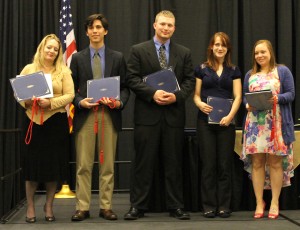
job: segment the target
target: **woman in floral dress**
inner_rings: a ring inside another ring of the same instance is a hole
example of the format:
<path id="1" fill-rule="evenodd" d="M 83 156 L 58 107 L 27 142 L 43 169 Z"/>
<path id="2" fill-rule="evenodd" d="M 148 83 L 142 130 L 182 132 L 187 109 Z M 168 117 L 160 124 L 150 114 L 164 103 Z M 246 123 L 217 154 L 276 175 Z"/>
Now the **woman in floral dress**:
<path id="1" fill-rule="evenodd" d="M 256 198 L 256 209 L 254 214 L 254 218 L 260 218 L 264 217 L 265 203 L 263 199 L 263 189 L 271 189 L 272 193 L 272 198 L 268 217 L 275 220 L 279 214 L 279 198 L 282 187 L 290 185 L 290 179 L 293 175 L 293 153 L 292 142 L 295 141 L 293 120 L 291 108 L 291 104 L 294 99 L 295 94 L 293 77 L 289 69 L 282 65 L 276 63 L 272 45 L 268 40 L 258 40 L 254 46 L 252 57 L 253 67 L 246 75 L 244 81 L 244 93 L 262 90 L 271 90 L 273 95 L 268 102 L 273 104 L 273 109 L 269 110 L 257 110 L 249 105 L 244 96 L 244 103 L 248 112 L 245 121 L 243 140 L 243 150 L 241 158 L 244 162 L 244 167 L 246 171 L 250 173 Z"/>

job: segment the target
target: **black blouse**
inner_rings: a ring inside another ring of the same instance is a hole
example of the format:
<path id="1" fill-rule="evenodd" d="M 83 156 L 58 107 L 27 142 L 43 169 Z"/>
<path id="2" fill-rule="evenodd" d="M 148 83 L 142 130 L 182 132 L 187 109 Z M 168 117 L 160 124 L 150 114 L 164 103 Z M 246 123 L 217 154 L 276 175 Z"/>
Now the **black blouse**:
<path id="1" fill-rule="evenodd" d="M 227 99 L 233 99 L 233 80 L 241 78 L 241 72 L 237 66 L 230 67 L 224 66 L 221 76 L 218 76 L 216 72 L 212 69 L 204 64 L 195 68 L 195 77 L 201 79 L 202 81 L 201 96 L 201 100 L 206 103 L 207 101 L 207 97 L 210 96 L 219 97 Z M 199 110 L 199 114 L 200 118 L 204 118 L 207 119 L 207 115 Z"/>

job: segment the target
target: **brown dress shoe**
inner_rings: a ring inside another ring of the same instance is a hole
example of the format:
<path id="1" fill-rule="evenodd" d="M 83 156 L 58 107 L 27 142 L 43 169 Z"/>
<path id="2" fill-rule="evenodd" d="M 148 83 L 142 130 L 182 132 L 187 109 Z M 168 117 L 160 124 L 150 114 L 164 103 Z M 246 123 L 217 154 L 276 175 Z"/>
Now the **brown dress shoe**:
<path id="1" fill-rule="evenodd" d="M 90 215 L 89 211 L 76 210 L 75 214 L 72 216 L 71 220 L 74 221 L 82 221 L 90 217 Z"/>
<path id="2" fill-rule="evenodd" d="M 99 216 L 100 217 L 102 217 L 107 220 L 117 220 L 118 218 L 116 214 L 110 209 L 100 209 Z"/>

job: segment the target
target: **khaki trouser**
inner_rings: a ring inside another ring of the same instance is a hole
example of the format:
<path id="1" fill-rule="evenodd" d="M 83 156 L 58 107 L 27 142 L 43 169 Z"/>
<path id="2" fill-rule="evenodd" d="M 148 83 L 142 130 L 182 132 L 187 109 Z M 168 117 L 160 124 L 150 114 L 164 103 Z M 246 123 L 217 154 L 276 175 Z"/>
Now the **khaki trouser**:
<path id="1" fill-rule="evenodd" d="M 114 186 L 114 163 L 117 139 L 117 133 L 112 123 L 111 118 L 106 108 L 104 111 L 104 132 L 102 132 L 102 111 L 100 106 L 97 113 L 98 121 L 98 134 L 94 134 L 94 124 L 95 118 L 94 112 L 92 108 L 85 123 L 78 133 L 75 134 L 76 158 L 76 210 L 89 210 L 91 198 L 91 189 L 92 171 L 96 152 L 98 161 L 99 161 L 99 155 L 101 147 L 101 135 L 104 135 L 104 160 L 103 164 L 99 165 L 99 205 L 101 209 L 112 209 L 112 197 Z"/>

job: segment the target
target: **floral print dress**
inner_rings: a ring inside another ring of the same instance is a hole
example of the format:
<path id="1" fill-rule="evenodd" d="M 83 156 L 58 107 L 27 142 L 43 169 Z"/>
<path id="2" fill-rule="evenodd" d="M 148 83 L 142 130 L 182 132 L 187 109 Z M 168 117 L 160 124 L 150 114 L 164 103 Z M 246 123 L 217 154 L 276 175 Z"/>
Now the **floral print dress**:
<path id="1" fill-rule="evenodd" d="M 275 120 L 273 118 L 273 110 L 258 111 L 248 112 L 245 123 L 243 138 L 243 149 L 241 157 L 244 163 L 244 169 L 248 172 L 251 179 L 252 166 L 251 155 L 258 153 L 266 153 L 268 159 L 268 154 L 282 156 L 283 176 L 283 187 L 291 185 L 290 179 L 293 175 L 293 152 L 292 143 L 289 147 L 284 144 L 281 128 L 282 123 L 279 103 L 276 104 L 276 113 Z M 267 74 L 261 74 L 261 73 L 252 75 L 249 79 L 249 92 L 252 92 L 262 90 L 271 90 L 274 95 L 279 94 L 280 88 L 280 83 L 277 69 L 274 69 L 273 71 Z M 265 180 L 264 189 L 271 189 L 269 166 L 267 159 L 265 167 L 266 172 L 265 175 Z M 271 140 L 272 125 L 275 121 L 275 131 L 273 140 Z"/>

